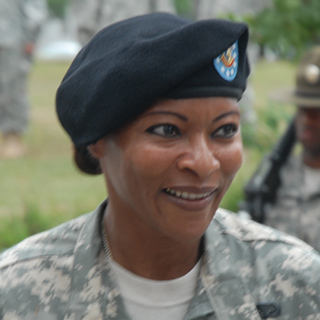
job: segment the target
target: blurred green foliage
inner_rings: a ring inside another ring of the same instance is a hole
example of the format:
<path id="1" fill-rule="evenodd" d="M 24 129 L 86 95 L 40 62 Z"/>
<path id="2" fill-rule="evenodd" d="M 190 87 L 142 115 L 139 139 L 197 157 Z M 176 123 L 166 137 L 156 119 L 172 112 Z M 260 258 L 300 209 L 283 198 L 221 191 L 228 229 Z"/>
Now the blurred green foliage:
<path id="1" fill-rule="evenodd" d="M 253 124 L 251 123 L 246 123 L 242 124 L 242 133 L 243 143 L 246 148 L 249 148 L 263 154 L 266 150 L 270 150 L 275 142 L 275 138 L 280 136 L 286 125 L 290 122 L 292 115 L 284 108 L 274 103 L 269 103 L 267 108 L 258 111 L 258 122 Z M 256 128 L 258 124 L 260 127 Z M 262 119 L 262 124 L 260 123 Z"/>
<path id="2" fill-rule="evenodd" d="M 182 16 L 188 17 L 192 17 L 192 1 L 190 0 L 174 0 L 174 4 L 176 9 L 177 14 L 181 15 Z"/>
<path id="3" fill-rule="evenodd" d="M 268 7 L 256 14 L 242 17 L 238 16 L 234 13 L 227 13 L 220 16 L 223 18 L 228 18 L 232 20 L 241 21 L 248 23 L 251 33 L 251 41 L 260 45 L 262 49 L 270 49 L 276 53 L 280 58 L 291 59 L 297 61 L 308 48 L 316 44 L 320 44 L 320 0 L 272 0 L 272 6 Z M 196 7 L 196 0 L 174 0 L 177 12 L 180 15 L 192 18 L 194 15 L 193 11 Z"/>
<path id="4" fill-rule="evenodd" d="M 18 242 L 22 241 L 24 238 L 53 227 L 62 221 L 46 217 L 39 212 L 38 208 L 36 203 L 32 204 L 32 203 L 27 206 L 25 214 L 21 218 L 18 222 L 16 217 L 9 217 L 1 219 L 0 232 L 1 235 L 0 240 L 0 252 L 4 249 L 12 246 Z"/>
<path id="5" fill-rule="evenodd" d="M 63 18 L 65 14 L 65 11 L 69 2 L 69 0 L 47 0 L 49 11 L 51 15 L 56 17 Z"/>
<path id="6" fill-rule="evenodd" d="M 251 39 L 263 47 L 272 49 L 282 58 L 286 58 L 299 59 L 301 56 L 309 47 L 320 43 L 320 0 L 273 0 L 273 7 L 265 9 L 256 15 L 245 17 L 245 20 L 251 28 Z"/>

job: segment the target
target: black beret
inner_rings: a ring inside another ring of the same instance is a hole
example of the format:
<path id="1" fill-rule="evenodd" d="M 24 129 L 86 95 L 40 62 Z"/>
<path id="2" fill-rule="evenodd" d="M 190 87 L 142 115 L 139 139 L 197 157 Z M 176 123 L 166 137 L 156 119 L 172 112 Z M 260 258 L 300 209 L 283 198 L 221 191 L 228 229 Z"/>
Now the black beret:
<path id="1" fill-rule="evenodd" d="M 141 114 L 161 98 L 188 98 L 218 96 L 232 97 L 240 99 L 245 88 L 249 70 L 246 52 L 248 37 L 248 30 L 246 24 L 217 19 L 193 21 L 166 13 L 154 13 L 136 17 L 113 24 L 101 30 L 76 56 L 57 91 L 56 100 L 57 113 L 60 121 L 76 146 L 86 146 L 115 131 Z"/>

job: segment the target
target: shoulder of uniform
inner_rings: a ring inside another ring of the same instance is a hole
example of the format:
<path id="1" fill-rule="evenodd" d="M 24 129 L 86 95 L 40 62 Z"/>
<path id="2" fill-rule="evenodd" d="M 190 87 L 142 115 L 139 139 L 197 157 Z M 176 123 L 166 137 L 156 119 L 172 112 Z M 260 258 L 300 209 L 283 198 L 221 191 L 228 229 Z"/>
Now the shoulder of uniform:
<path id="1" fill-rule="evenodd" d="M 289 246 L 293 246 L 300 247 L 304 250 L 309 251 L 315 251 L 312 247 L 295 237 L 289 235 L 270 227 L 256 222 L 251 220 L 243 219 L 239 218 L 236 213 L 220 208 L 219 208 L 216 213 L 213 223 L 215 224 L 214 228 L 219 228 L 220 233 L 234 237 L 240 241 L 247 242 L 255 242 L 260 241 L 267 242 L 282 243 Z"/>
<path id="2" fill-rule="evenodd" d="M 79 233 L 88 218 L 89 214 L 85 214 L 51 229 L 34 235 L 27 238 L 16 245 L 4 251 L 0 256 L 0 269 L 20 262 L 46 256 L 61 255 L 66 255 L 72 253 L 78 239 Z"/>

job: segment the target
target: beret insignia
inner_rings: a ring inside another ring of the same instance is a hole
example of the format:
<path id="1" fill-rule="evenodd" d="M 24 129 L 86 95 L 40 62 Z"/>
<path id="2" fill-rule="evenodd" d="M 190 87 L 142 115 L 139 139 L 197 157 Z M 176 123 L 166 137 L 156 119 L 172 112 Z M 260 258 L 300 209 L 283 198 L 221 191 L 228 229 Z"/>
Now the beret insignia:
<path id="1" fill-rule="evenodd" d="M 222 78 L 228 81 L 232 81 L 236 77 L 238 68 L 238 42 L 236 42 L 220 55 L 216 58 L 214 60 L 214 65 L 217 71 Z"/>

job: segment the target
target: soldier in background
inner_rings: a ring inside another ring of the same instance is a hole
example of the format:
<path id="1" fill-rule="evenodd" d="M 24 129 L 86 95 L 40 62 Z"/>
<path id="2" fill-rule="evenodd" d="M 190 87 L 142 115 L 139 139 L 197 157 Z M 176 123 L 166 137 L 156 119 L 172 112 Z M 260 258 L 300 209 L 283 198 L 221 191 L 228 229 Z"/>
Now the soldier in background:
<path id="1" fill-rule="evenodd" d="M 2 134 L 2 142 L 0 148 L 0 156 L 3 158 L 17 158 L 25 154 L 26 150 L 23 140 L 23 135 L 28 125 L 29 117 L 29 107 L 27 93 L 27 80 L 31 65 L 34 46 L 42 24 L 45 20 L 47 16 L 47 4 L 45 0 L 0 0 L 0 131 Z"/>
<path id="2" fill-rule="evenodd" d="M 71 0 L 71 11 L 75 17 L 78 40 L 83 47 L 99 30 L 108 25 L 133 16 L 158 11 L 175 13 L 175 8 L 173 4 L 173 0 L 137 0 L 133 1 L 121 0 Z"/>
<path id="3" fill-rule="evenodd" d="M 320 234 L 319 230 L 320 226 L 320 46 L 316 46 L 305 55 L 298 66 L 295 90 L 282 90 L 273 94 L 273 98 L 282 102 L 292 103 L 297 106 L 297 110 L 295 118 L 295 133 L 297 141 L 302 148 L 301 152 L 297 155 L 292 154 L 289 158 L 287 162 L 280 171 L 281 185 L 278 190 L 275 204 L 271 205 L 266 212 L 266 217 L 264 223 L 298 237 L 311 245 L 320 252 Z"/>

